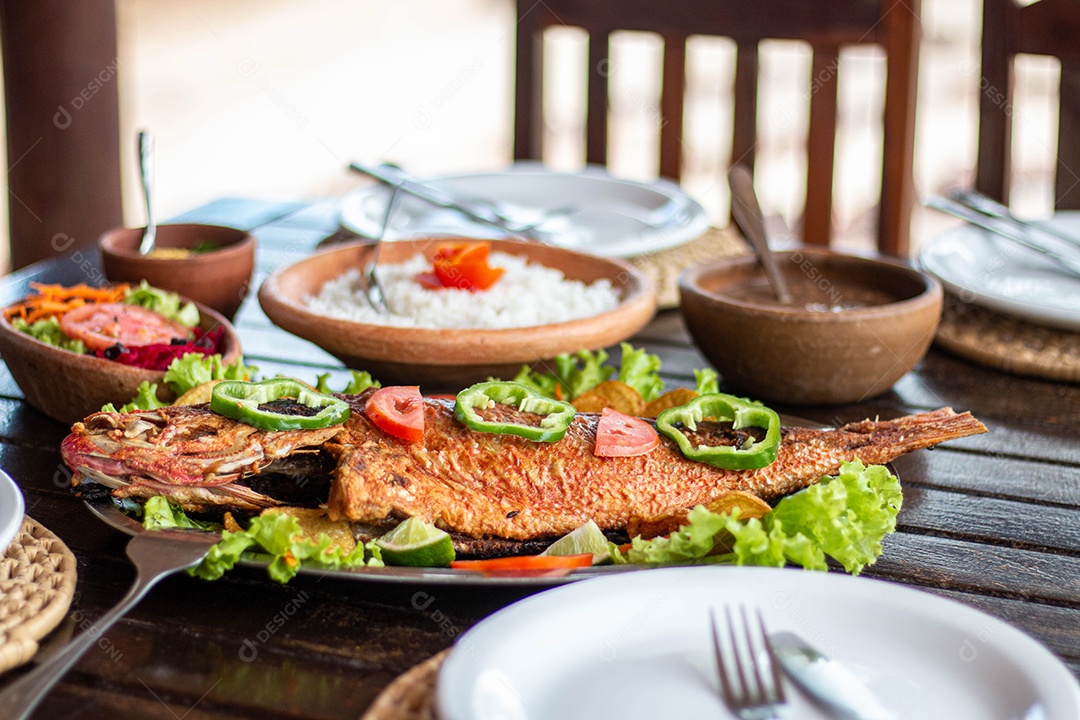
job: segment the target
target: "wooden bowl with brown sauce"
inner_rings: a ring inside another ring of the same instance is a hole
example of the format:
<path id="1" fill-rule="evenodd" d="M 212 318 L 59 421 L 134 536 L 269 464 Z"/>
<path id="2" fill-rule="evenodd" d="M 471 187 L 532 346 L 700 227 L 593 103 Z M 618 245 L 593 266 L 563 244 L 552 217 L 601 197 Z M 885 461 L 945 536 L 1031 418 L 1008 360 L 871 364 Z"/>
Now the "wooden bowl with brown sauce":
<path id="1" fill-rule="evenodd" d="M 897 260 L 849 255 L 824 249 L 805 248 L 774 254 L 795 300 L 788 306 L 777 301 L 757 260 L 751 256 L 707 261 L 685 270 L 680 277 L 681 312 L 696 343 L 732 388 L 756 398 L 787 404 L 810 405 L 861 401 L 884 393 L 923 358 L 932 340 L 942 311 L 943 291 L 938 281 Z"/>

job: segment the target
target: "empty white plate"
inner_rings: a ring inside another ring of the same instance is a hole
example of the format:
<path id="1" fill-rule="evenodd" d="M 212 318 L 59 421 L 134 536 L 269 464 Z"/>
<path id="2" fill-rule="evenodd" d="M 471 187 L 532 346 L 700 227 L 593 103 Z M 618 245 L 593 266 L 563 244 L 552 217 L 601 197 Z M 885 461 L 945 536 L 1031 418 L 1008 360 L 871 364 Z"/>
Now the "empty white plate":
<path id="1" fill-rule="evenodd" d="M 0 556 L 10 544 L 15 537 L 23 522 L 24 510 L 24 500 L 20 489 L 7 474 L 0 470 Z"/>
<path id="2" fill-rule="evenodd" d="M 1046 256 L 1007 239 L 971 225 L 961 225 L 944 232 L 925 245 L 920 252 L 919 261 L 923 269 L 937 277 L 953 293 L 966 302 L 971 302 L 1007 314 L 1031 320 L 1037 323 L 1072 330 L 1080 330 L 1080 276 L 1070 273 Z M 1080 211 L 1057 213 L 1046 225 L 1080 239 Z"/>
<path id="3" fill-rule="evenodd" d="M 424 180 L 429 184 L 462 199 L 493 202 L 500 211 L 526 223 L 539 219 L 545 212 L 562 211 L 536 229 L 543 240 L 551 244 L 608 257 L 625 257 L 654 252 L 691 241 L 706 231 L 710 225 L 704 208 L 677 185 L 665 180 L 643 183 L 613 178 L 603 168 L 591 167 L 576 173 L 552 172 L 538 163 L 517 163 L 505 171 L 452 176 Z M 385 240 L 399 240 L 424 235 L 444 234 L 488 238 L 504 237 L 499 229 L 473 222 L 456 211 L 436 207 L 410 196 L 402 195 L 389 222 Z M 350 192 L 341 203 L 340 225 L 364 237 L 378 237 L 391 189 L 376 183 Z"/>
<path id="4" fill-rule="evenodd" d="M 436 705 L 443 720 L 607 718 L 654 720 L 658 718 L 733 718 L 721 701 L 709 629 L 708 610 L 732 603 L 760 609 L 769 631 L 792 630 L 831 657 L 844 663 L 899 720 L 1074 720 L 1080 716 L 1080 687 L 1064 665 L 1039 643 L 1005 623 L 963 604 L 893 583 L 798 569 L 715 567 L 669 568 L 588 580 L 532 596 L 485 619 L 460 638 L 439 673 Z M 827 719 L 788 682 L 789 719 Z"/>

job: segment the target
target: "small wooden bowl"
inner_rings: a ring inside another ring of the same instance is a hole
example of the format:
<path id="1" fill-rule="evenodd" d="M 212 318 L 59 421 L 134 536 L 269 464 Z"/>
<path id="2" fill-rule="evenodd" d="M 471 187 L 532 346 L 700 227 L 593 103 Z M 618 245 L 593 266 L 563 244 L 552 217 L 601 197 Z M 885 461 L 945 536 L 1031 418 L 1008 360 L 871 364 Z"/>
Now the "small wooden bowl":
<path id="1" fill-rule="evenodd" d="M 156 248 L 174 248 L 190 250 L 205 242 L 217 244 L 220 249 L 195 254 L 182 258 L 163 258 L 139 255 L 138 250 L 144 228 L 125 228 L 106 231 L 99 240 L 104 272 L 108 281 L 135 283 L 145 279 L 153 286 L 182 294 L 219 312 L 231 320 L 247 294 L 254 266 L 255 238 L 245 231 L 229 227 L 194 224 L 168 224 L 157 226 Z"/>
<path id="2" fill-rule="evenodd" d="M 49 417 L 69 425 L 99 411 L 103 405 L 112 402 L 118 407 L 132 399 L 142 382 L 159 383 L 164 373 L 132 367 L 108 360 L 64 350 L 37 340 L 13 328 L 7 320 L 0 317 L 0 351 L 13 377 L 23 392 L 28 403 Z M 217 312 L 197 303 L 202 319 L 200 325 L 205 331 L 219 326 L 224 328 L 221 347 L 224 363 L 232 363 L 241 357 L 240 340 L 231 324 Z M 158 388 L 161 400 L 171 400 L 164 388 Z"/>
<path id="3" fill-rule="evenodd" d="M 304 298 L 318 292 L 324 283 L 352 268 L 363 268 L 373 249 L 370 244 L 350 243 L 316 254 L 270 275 L 257 293 L 263 309 L 276 325 L 325 349 L 352 368 L 368 371 L 385 384 L 423 384 L 425 391 L 455 391 L 491 376 L 510 378 L 524 365 L 539 365 L 559 354 L 608 346 L 632 336 L 649 322 L 655 312 L 655 288 L 652 282 L 627 263 L 534 243 L 493 240 L 491 250 L 509 253 L 563 272 L 567 278 L 590 283 L 602 278 L 610 280 L 621 298 L 618 306 L 609 312 L 568 322 L 509 329 L 432 329 L 395 327 L 360 323 L 318 315 L 307 309 Z M 379 263 L 401 263 L 422 250 L 419 243 L 405 241 L 382 244 Z M 429 256 L 438 241 L 425 242 Z"/>
<path id="4" fill-rule="evenodd" d="M 755 398 L 796 405 L 829 404 L 860 401 L 883 393 L 923 358 L 932 340 L 941 315 L 943 293 L 938 281 L 898 261 L 847 255 L 823 249 L 806 248 L 775 254 L 788 284 L 803 294 L 805 300 L 787 307 L 767 298 L 739 299 L 750 285 L 762 294 L 770 292 L 763 272 L 754 256 L 703 262 L 684 271 L 680 277 L 681 311 L 694 340 L 730 386 Z M 845 309 L 844 303 L 861 295 L 880 292 L 889 297 L 886 303 Z M 807 310 L 806 301 L 842 308 L 836 311 Z"/>

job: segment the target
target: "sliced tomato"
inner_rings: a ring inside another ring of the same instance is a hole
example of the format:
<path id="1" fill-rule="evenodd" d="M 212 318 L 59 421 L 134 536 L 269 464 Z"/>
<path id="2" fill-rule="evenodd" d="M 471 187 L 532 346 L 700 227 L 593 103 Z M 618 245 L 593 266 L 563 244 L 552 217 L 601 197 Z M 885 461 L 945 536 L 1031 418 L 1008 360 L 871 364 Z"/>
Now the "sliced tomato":
<path id="1" fill-rule="evenodd" d="M 104 350 L 118 343 L 129 348 L 157 344 L 169 344 L 175 339 L 187 339 L 191 333 L 188 328 L 153 311 L 139 306 L 120 303 L 87 304 L 67 312 L 60 319 L 60 326 L 63 333 L 72 338 L 82 340 L 89 350 Z"/>
<path id="2" fill-rule="evenodd" d="M 559 556 L 552 555 L 518 556 L 478 560 L 469 560 L 453 561 L 450 566 L 455 569 L 478 571 L 488 575 L 509 575 L 538 574 L 543 575 L 564 574 L 573 569 L 592 566 L 593 554 L 587 554 Z"/>
<path id="3" fill-rule="evenodd" d="M 451 287 L 470 291 L 487 290 L 497 281 L 501 278 L 505 271 L 501 268 L 493 268 L 485 262 L 484 264 L 474 263 L 436 264 L 434 271 L 443 287 Z"/>
<path id="4" fill-rule="evenodd" d="M 422 441 L 425 426 L 423 400 L 418 386 L 392 386 L 377 390 L 368 400 L 365 406 L 365 414 L 379 429 L 393 436 L 412 442 Z"/>
<path id="5" fill-rule="evenodd" d="M 647 454 L 659 445 L 659 436 L 653 426 L 641 419 L 623 414 L 611 408 L 604 408 L 597 426 L 594 455 L 601 457 L 625 457 Z"/>
<path id="6" fill-rule="evenodd" d="M 471 243 L 449 243 L 439 246 L 433 256 L 433 273 L 442 287 L 455 288 L 472 291 L 485 290 L 491 287 L 505 272 L 502 268 L 492 268 L 488 262 L 490 242 L 473 242 Z"/>
<path id="7" fill-rule="evenodd" d="M 490 251 L 490 242 L 458 242 L 440 244 L 433 255 L 433 262 L 438 263 L 468 264 L 473 263 L 487 263 Z"/>

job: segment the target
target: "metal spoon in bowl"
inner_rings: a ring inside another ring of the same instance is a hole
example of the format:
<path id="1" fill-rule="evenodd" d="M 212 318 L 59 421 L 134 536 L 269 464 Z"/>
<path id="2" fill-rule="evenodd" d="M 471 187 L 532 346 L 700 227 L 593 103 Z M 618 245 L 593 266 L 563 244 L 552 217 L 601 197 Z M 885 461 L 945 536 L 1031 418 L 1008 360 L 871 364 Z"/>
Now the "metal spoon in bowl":
<path id="1" fill-rule="evenodd" d="M 765 230 L 763 216 L 754 188 L 752 174 L 744 165 L 734 165 L 729 170 L 728 176 L 732 197 L 732 212 L 738 225 L 749 241 L 764 268 L 771 287 L 780 303 L 787 305 L 792 303 L 792 298 L 784 278 L 769 247 L 768 240 Z"/>
<path id="2" fill-rule="evenodd" d="M 145 255 L 151 252 L 154 248 L 156 240 L 156 224 L 154 219 L 153 208 L 154 144 L 153 137 L 149 131 L 141 130 L 138 134 L 138 140 L 137 144 L 140 174 L 146 213 L 146 227 L 139 246 L 139 255 Z"/>

